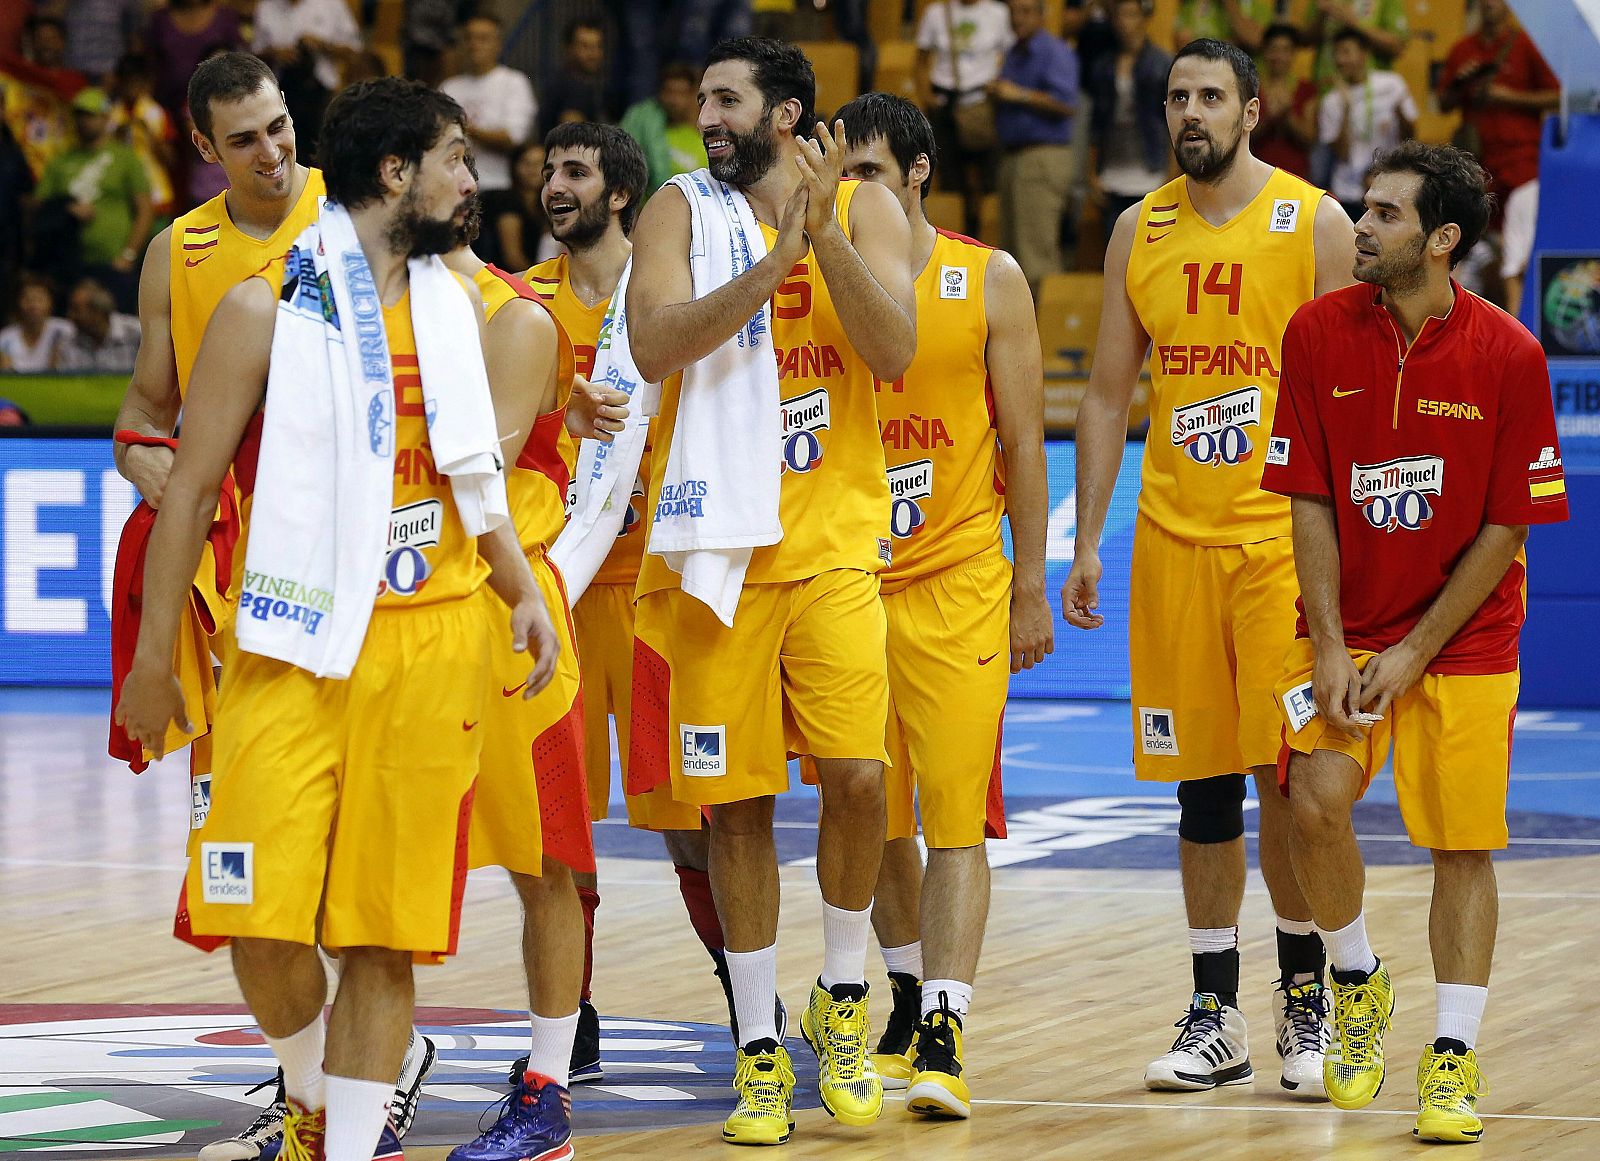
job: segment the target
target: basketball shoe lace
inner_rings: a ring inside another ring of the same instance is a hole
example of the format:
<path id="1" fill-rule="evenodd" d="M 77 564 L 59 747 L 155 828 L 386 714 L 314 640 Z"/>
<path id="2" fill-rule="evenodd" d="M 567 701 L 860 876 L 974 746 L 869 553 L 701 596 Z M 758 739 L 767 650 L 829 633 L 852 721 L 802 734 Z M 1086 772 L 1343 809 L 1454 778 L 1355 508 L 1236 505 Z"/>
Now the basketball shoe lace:
<path id="1" fill-rule="evenodd" d="M 283 1141 L 278 1161 L 323 1161 L 324 1155 L 323 1146 L 326 1130 L 326 1110 L 304 1111 L 291 1106 L 283 1122 Z"/>
<path id="2" fill-rule="evenodd" d="M 1467 1057 L 1446 1053 L 1434 1053 L 1425 1062 L 1419 1081 L 1420 1103 L 1425 1107 L 1443 1107 L 1457 1109 L 1464 1103 L 1470 1105 L 1479 1096 L 1488 1092 L 1488 1087 L 1475 1063 Z"/>
<path id="3" fill-rule="evenodd" d="M 1336 993 L 1336 1029 L 1340 1043 L 1340 1064 L 1346 1069 L 1364 1069 L 1374 1066 L 1384 1014 L 1380 995 L 1376 986 L 1370 982 L 1340 988 Z"/>
<path id="4" fill-rule="evenodd" d="M 284 1089 L 283 1074 L 281 1068 L 274 1076 L 247 1090 L 246 1095 L 252 1095 L 270 1086 L 276 1089 L 276 1096 L 266 1107 L 262 1109 L 248 1127 L 238 1135 L 238 1139 L 259 1143 L 281 1133 L 284 1119 L 288 1111 Z"/>
<path id="5" fill-rule="evenodd" d="M 861 1077 L 866 1071 L 868 1037 L 866 996 L 857 999 L 831 1000 L 824 1011 L 823 1022 L 832 1072 L 836 1080 L 848 1082 Z"/>
<path id="6" fill-rule="evenodd" d="M 1326 992 L 1322 987 L 1313 983 L 1299 986 L 1290 985 L 1284 988 L 1284 1013 L 1295 1051 L 1320 1053 L 1326 1050 L 1328 1037 Z"/>
<path id="7" fill-rule="evenodd" d="M 892 997 L 892 1006 L 885 1028 L 876 1049 L 879 1054 L 899 1054 L 907 1052 L 911 1046 L 920 1015 L 920 990 L 906 985 L 896 977 L 896 973 L 890 973 L 890 982 Z"/>
<path id="8" fill-rule="evenodd" d="M 1195 1051 L 1210 1038 L 1220 1036 L 1223 1013 L 1219 1008 L 1192 1007 L 1173 1025 L 1181 1030 L 1169 1052 Z"/>
<path id="9" fill-rule="evenodd" d="M 795 1077 L 789 1064 L 775 1052 L 742 1055 L 736 1072 L 735 1087 L 740 1095 L 740 1104 L 750 1113 L 762 1115 L 788 1116 L 788 1109 L 784 1098 L 786 1092 L 791 1092 L 795 1083 Z"/>
<path id="10" fill-rule="evenodd" d="M 918 1063 L 922 1071 L 954 1076 L 960 1075 L 961 1069 L 956 1038 L 956 1025 L 951 1021 L 959 1019 L 942 1007 L 931 1014 L 923 1023 L 917 1040 L 918 1048 Z M 941 1004 L 945 1000 L 941 992 Z"/>

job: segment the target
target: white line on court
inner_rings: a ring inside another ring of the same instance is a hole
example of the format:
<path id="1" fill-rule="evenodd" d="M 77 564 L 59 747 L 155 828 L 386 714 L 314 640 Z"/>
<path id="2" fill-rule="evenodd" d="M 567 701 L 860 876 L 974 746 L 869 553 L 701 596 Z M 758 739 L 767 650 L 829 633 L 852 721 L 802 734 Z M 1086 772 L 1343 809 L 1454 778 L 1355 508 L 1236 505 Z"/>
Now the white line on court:
<path id="1" fill-rule="evenodd" d="M 1218 1113 L 1258 1113 L 1347 1117 L 1353 1115 L 1326 1105 L 1292 1104 L 1262 1106 L 1244 1105 L 1214 1105 L 1179 1103 L 1080 1102 L 975 1099 L 970 1103 L 977 1105 L 1016 1107 L 1103 1109 L 1143 1111 L 1151 1110 Z M 1543 1114 L 1509 1114 L 1479 1113 L 1483 1120 L 1511 1120 L 1600 1124 L 1600 1116 L 1586 1116 Z M 1360 1110 L 1359 1115 L 1415 1117 L 1415 1112 L 1408 1110 L 1369 1109 Z M 903 1094 L 884 1093 L 886 1099 L 903 1100 Z"/>

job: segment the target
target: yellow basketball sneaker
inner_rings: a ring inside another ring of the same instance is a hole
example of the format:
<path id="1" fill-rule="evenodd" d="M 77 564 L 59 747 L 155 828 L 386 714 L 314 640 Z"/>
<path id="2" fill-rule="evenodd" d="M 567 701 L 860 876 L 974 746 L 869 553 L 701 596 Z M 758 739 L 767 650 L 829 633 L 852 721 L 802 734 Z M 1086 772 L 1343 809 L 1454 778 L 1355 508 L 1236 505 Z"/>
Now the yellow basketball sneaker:
<path id="1" fill-rule="evenodd" d="M 905 1089 L 909 1084 L 915 1059 L 915 1034 L 921 1013 L 921 984 L 912 974 L 890 971 L 889 978 L 893 1006 L 883 1034 L 871 1059 L 885 1091 Z"/>
<path id="2" fill-rule="evenodd" d="M 963 1078 L 962 1041 L 962 1023 L 960 1015 L 942 1007 L 928 1015 L 917 1028 L 917 1057 L 914 1071 L 906 1095 L 906 1107 L 912 1114 L 940 1118 L 966 1118 L 970 1116 L 971 1098 L 968 1085 Z"/>
<path id="3" fill-rule="evenodd" d="M 1488 1087 L 1478 1067 L 1475 1053 L 1461 1045 L 1462 1052 L 1453 1051 L 1456 1042 L 1451 1042 L 1448 1050 L 1440 1051 L 1437 1043 L 1424 1048 L 1418 1068 L 1419 1112 L 1413 1133 L 1419 1140 L 1452 1143 L 1468 1143 L 1478 1141 L 1483 1134 L 1483 1125 L 1475 1110 L 1478 1097 L 1487 1092 Z"/>
<path id="4" fill-rule="evenodd" d="M 801 1017 L 802 1034 L 817 1056 L 820 1096 L 827 1112 L 845 1125 L 862 1126 L 875 1122 L 882 1112 L 883 1086 L 868 1056 L 869 1030 L 866 984 L 837 984 L 830 990 L 814 984 L 810 1002 Z"/>
<path id="5" fill-rule="evenodd" d="M 723 1139 L 732 1144 L 753 1146 L 778 1145 L 787 1141 L 794 1127 L 792 1106 L 795 1078 L 789 1054 L 777 1041 L 761 1040 L 738 1050 L 734 1085 L 739 1098 L 736 1107 L 723 1126 Z"/>
<path id="6" fill-rule="evenodd" d="M 1392 985 L 1386 969 L 1381 964 L 1368 975 L 1331 971 L 1334 1015 L 1333 1039 L 1324 1061 L 1324 1082 L 1330 1102 L 1340 1109 L 1353 1110 L 1371 1104 L 1381 1089 L 1385 1075 L 1382 1041 L 1391 1021 L 1395 1003 Z"/>

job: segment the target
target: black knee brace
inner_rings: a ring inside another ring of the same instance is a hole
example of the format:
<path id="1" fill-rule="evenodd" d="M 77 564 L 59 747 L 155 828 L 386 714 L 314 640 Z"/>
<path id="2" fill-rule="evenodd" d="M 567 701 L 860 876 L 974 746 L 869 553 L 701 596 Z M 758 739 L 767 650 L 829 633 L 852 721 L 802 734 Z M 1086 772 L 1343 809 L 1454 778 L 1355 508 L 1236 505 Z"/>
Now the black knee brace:
<path id="1" fill-rule="evenodd" d="M 1215 844 L 1229 842 L 1241 838 L 1244 832 L 1245 774 L 1235 773 L 1178 783 L 1177 794 L 1180 809 L 1179 834 L 1182 839 L 1199 844 Z"/>

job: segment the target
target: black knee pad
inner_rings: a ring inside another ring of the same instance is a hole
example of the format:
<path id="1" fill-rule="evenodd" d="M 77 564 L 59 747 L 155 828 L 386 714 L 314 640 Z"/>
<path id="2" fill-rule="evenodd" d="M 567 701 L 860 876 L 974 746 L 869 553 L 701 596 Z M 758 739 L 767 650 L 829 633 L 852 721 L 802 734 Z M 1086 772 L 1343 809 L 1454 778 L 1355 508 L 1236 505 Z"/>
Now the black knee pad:
<path id="1" fill-rule="evenodd" d="M 1244 832 L 1244 803 L 1246 788 L 1245 774 L 1235 773 L 1179 783 L 1177 793 L 1180 809 L 1179 834 L 1182 839 L 1199 844 L 1214 844 L 1230 842 L 1242 837 Z"/>

